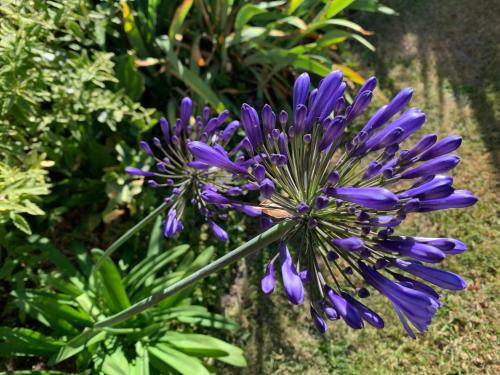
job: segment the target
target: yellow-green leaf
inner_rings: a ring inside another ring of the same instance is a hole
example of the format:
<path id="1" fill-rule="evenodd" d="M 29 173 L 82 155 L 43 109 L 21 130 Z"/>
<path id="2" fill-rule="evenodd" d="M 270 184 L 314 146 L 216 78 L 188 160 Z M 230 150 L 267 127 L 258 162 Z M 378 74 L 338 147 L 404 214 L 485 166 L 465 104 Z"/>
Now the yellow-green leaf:
<path id="1" fill-rule="evenodd" d="M 170 25 L 168 35 L 170 40 L 174 40 L 176 36 L 181 28 L 187 15 L 193 4 L 193 0 L 183 0 L 176 10 L 175 14 Z"/>

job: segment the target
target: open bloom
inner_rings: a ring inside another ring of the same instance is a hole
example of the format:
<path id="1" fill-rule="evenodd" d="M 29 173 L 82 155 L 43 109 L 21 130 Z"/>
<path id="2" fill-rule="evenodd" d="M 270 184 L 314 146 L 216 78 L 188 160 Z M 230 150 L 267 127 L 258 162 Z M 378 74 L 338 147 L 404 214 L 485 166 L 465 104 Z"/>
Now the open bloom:
<path id="1" fill-rule="evenodd" d="M 231 161 L 223 147 L 227 145 L 240 125 L 238 121 L 233 121 L 225 124 L 228 117 L 228 111 L 224 111 L 214 117 L 210 117 L 210 109 L 205 107 L 202 115 L 193 118 L 192 113 L 193 105 L 191 99 L 187 97 L 181 100 L 179 117 L 172 127 L 165 118 L 160 119 L 161 137 L 153 137 L 153 147 L 146 141 L 141 141 L 141 146 L 145 153 L 154 160 L 155 164 L 153 171 L 130 167 L 126 167 L 126 172 L 132 175 L 145 177 L 149 186 L 153 188 L 165 189 L 166 195 L 165 201 L 171 205 L 164 223 L 164 236 L 171 237 L 184 229 L 182 218 L 187 207 L 192 206 L 198 210 L 207 223 L 214 236 L 221 241 L 227 241 L 228 237 L 227 233 L 218 223 L 227 219 L 227 208 L 234 208 L 242 212 L 259 215 L 259 211 L 253 210 L 245 204 L 233 203 L 228 199 L 226 195 L 232 196 L 241 194 L 245 189 L 236 186 L 230 175 L 222 168 L 229 169 L 233 164 L 236 171 L 245 172 L 246 168 Z M 225 163 L 219 164 L 215 162 L 209 164 L 194 160 L 192 154 L 188 151 L 189 145 L 194 140 L 200 149 L 207 148 L 211 151 L 215 149 L 218 157 Z"/>
<path id="2" fill-rule="evenodd" d="M 246 134 L 249 171 L 244 171 L 195 153 L 196 159 L 246 177 L 249 183 L 262 193 L 261 210 L 275 219 L 291 220 L 295 224 L 280 241 L 278 251 L 267 266 L 261 287 L 267 294 L 275 289 L 275 269 L 281 268 L 281 277 L 285 293 L 293 304 L 302 304 L 305 290 L 309 293 L 311 318 L 320 332 L 326 332 L 328 320 L 343 319 L 351 328 L 360 329 L 366 323 L 378 328 L 385 326 L 382 318 L 358 299 L 368 298 L 371 287 L 388 298 L 410 336 L 415 337 L 413 330 L 425 331 L 440 305 L 439 296 L 427 283 L 446 289 L 457 290 L 465 288 L 465 281 L 457 275 L 422 263 L 440 263 L 446 256 L 465 251 L 466 245 L 455 239 L 396 235 L 395 230 L 409 214 L 470 206 L 478 200 L 470 191 L 454 190 L 452 177 L 444 175 L 458 164 L 460 159 L 451 153 L 460 146 L 461 137 L 450 136 L 438 141 L 435 134 L 424 135 L 414 147 L 402 149 L 402 143 L 423 126 L 426 115 L 418 108 L 405 109 L 413 93 L 412 88 L 403 89 L 386 105 L 382 107 L 348 140 L 345 129 L 369 106 L 377 82 L 375 78 L 368 79 L 350 105 L 346 107 L 344 93 L 346 87 L 341 71 L 335 71 L 321 80 L 318 88 L 311 90 L 308 74 L 301 74 L 294 83 L 293 112 L 290 116 L 282 110 L 278 115 L 266 104 L 260 114 L 248 104 L 242 105 L 241 122 Z"/>

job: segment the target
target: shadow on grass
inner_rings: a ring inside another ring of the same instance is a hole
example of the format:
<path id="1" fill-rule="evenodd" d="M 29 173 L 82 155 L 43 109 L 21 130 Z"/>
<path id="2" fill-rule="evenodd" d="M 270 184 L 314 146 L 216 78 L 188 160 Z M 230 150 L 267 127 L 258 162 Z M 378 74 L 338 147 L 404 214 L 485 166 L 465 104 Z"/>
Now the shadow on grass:
<path id="1" fill-rule="evenodd" d="M 400 17 L 388 17 L 384 15 L 363 15 L 360 23 L 369 29 L 375 31 L 375 44 L 377 48 L 374 70 L 377 76 L 381 78 L 382 87 L 395 91 L 395 83 L 387 80 L 392 63 L 409 62 L 418 59 L 420 67 L 419 77 L 426 91 L 425 106 L 440 104 L 441 120 L 446 110 L 444 103 L 444 90 L 451 89 L 458 103 L 462 102 L 464 97 L 468 99 L 474 116 L 481 129 L 481 138 L 491 155 L 496 174 L 500 176 L 500 26 L 497 20 L 500 10 L 500 2 L 496 0 L 463 1 L 451 0 L 421 0 L 413 2 L 396 0 L 383 2 L 397 10 Z M 438 98 L 432 97 L 428 73 L 431 65 L 435 65 L 438 77 Z"/>

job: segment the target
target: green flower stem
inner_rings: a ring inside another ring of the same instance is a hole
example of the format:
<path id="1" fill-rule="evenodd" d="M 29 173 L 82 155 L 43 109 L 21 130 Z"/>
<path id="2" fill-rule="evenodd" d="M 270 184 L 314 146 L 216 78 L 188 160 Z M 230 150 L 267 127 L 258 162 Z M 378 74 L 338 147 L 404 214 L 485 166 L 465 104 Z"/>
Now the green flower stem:
<path id="1" fill-rule="evenodd" d="M 140 301 L 128 308 L 118 313 L 96 323 L 93 328 L 101 328 L 110 327 L 122 322 L 140 313 L 170 296 L 190 286 L 209 275 L 242 258 L 253 253 L 282 238 L 285 233 L 291 229 L 294 224 L 293 220 L 287 220 L 275 225 L 263 233 L 259 235 L 235 249 L 225 255 L 188 276 L 172 285 Z"/>
<path id="2" fill-rule="evenodd" d="M 107 248 L 102 256 L 96 263 L 94 267 L 92 272 L 95 273 L 102 265 L 105 260 L 109 257 L 121 246 L 131 237 L 142 229 L 150 223 L 171 204 L 164 202 L 154 210 L 147 216 L 138 223 L 133 227 L 131 228 Z"/>

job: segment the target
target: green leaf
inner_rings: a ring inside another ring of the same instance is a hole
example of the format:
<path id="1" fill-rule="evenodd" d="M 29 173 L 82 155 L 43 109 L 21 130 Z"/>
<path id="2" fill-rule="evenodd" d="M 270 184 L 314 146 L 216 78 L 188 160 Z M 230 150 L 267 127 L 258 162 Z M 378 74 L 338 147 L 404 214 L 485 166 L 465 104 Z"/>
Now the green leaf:
<path id="1" fill-rule="evenodd" d="M 360 35 L 356 34 L 352 34 L 352 36 L 351 37 L 356 40 L 371 51 L 375 51 L 375 48 L 370 42 Z"/>
<path id="2" fill-rule="evenodd" d="M 54 264 L 63 275 L 70 277 L 76 277 L 80 275 L 77 270 L 65 255 L 61 251 L 51 244 L 48 238 L 41 237 L 38 235 L 34 235 L 28 238 L 28 242 L 34 247 L 46 255 L 47 259 Z"/>
<path id="3" fill-rule="evenodd" d="M 204 357 L 215 357 L 219 360 L 237 367 L 246 367 L 246 361 L 243 355 L 243 351 L 239 348 L 216 338 L 210 336 L 199 334 L 183 333 L 170 331 L 159 340 L 161 341 L 166 341 L 175 348 L 187 354 Z"/>
<path id="4" fill-rule="evenodd" d="M 207 312 L 189 315 L 179 315 L 177 318 L 178 321 L 185 323 L 218 329 L 235 330 L 239 328 L 238 324 L 230 320 L 219 314 Z"/>
<path id="5" fill-rule="evenodd" d="M 205 368 L 200 360 L 185 354 L 165 344 L 156 344 L 158 345 L 148 347 L 149 353 L 154 357 L 184 375 L 210 375 L 209 371 Z"/>
<path id="6" fill-rule="evenodd" d="M 243 27 L 257 14 L 265 13 L 266 11 L 257 6 L 253 4 L 246 4 L 241 7 L 237 14 L 234 25 L 236 32 L 240 32 Z"/>
<path id="7" fill-rule="evenodd" d="M 16 227 L 23 232 L 28 235 L 31 235 L 32 233 L 31 229 L 28 223 L 24 217 L 17 213 L 11 211 L 10 214 L 11 219 Z"/>
<path id="8" fill-rule="evenodd" d="M 290 15 L 294 13 L 297 8 L 305 1 L 303 0 L 289 0 L 288 5 L 288 11 L 287 11 Z"/>
<path id="9" fill-rule="evenodd" d="M 381 4 L 376 0 L 356 0 L 351 6 L 350 8 L 353 9 L 370 12 L 377 12 L 388 15 L 398 15 L 398 13 L 393 9 L 385 5 Z"/>
<path id="10" fill-rule="evenodd" d="M 162 231 L 162 217 L 158 216 L 153 224 L 148 245 L 147 256 L 155 256 L 161 253 L 163 249 L 164 239 Z"/>
<path id="11" fill-rule="evenodd" d="M 4 357 L 10 358 L 14 356 L 48 356 L 54 354 L 60 347 L 64 345 L 64 342 L 52 338 L 35 331 L 25 328 L 20 328 L 0 327 L 0 357 Z"/>
<path id="12" fill-rule="evenodd" d="M 130 375 L 150 375 L 149 353 L 144 347 L 141 341 L 137 341 L 135 345 L 136 354 L 135 361 L 130 364 Z"/>
<path id="13" fill-rule="evenodd" d="M 186 86 L 199 95 L 211 105 L 215 110 L 220 112 L 224 109 L 224 105 L 213 90 L 209 87 L 201 77 L 191 70 L 186 67 L 178 60 L 177 56 L 171 46 L 169 39 L 161 37 L 155 40 L 162 50 L 166 53 L 168 61 L 168 67 L 173 75 L 184 82 Z"/>
<path id="14" fill-rule="evenodd" d="M 212 259 L 215 252 L 215 248 L 212 246 L 210 246 L 200 253 L 196 258 L 189 266 L 186 270 L 186 274 L 187 274 L 191 273 L 204 266 Z"/>
<path id="15" fill-rule="evenodd" d="M 58 294 L 49 294 L 37 291 L 23 290 L 16 290 L 11 293 L 17 298 L 17 302 L 21 304 L 21 308 L 26 309 L 27 312 L 35 317 L 40 313 L 46 321 L 50 325 L 56 328 L 58 327 L 71 332 L 75 330 L 75 326 L 86 326 L 91 324 L 92 320 L 86 313 L 71 306 L 73 302 L 69 300 L 65 296 Z"/>
<path id="16" fill-rule="evenodd" d="M 81 333 L 74 337 L 63 346 L 59 351 L 50 361 L 51 364 L 56 364 L 61 362 L 79 353 L 83 350 L 105 339 L 106 337 L 106 332 L 98 330 L 90 329 L 86 329 Z"/>
<path id="17" fill-rule="evenodd" d="M 107 375 L 130 375 L 130 367 L 128 361 L 120 347 L 118 347 L 110 354 L 105 356 L 103 361 L 102 368 L 103 373 Z"/>
<path id="18" fill-rule="evenodd" d="M 193 4 L 193 0 L 183 0 L 176 10 L 175 14 L 171 22 L 168 34 L 169 40 L 174 40 L 176 35 L 179 31 L 182 26 L 187 15 Z"/>
<path id="19" fill-rule="evenodd" d="M 111 312 L 116 313 L 131 306 L 123 283 L 119 272 L 114 263 L 110 258 L 106 258 L 103 262 L 97 274 L 99 280 L 102 288 L 98 288 L 98 292 L 102 293 L 103 299 L 111 311 Z M 102 256 L 102 251 L 94 249 L 93 253 L 96 261 L 98 259 Z"/>
<path id="20" fill-rule="evenodd" d="M 328 2 L 316 18 L 322 20 L 329 19 L 335 16 L 351 4 L 355 0 L 329 0 Z"/>
<path id="21" fill-rule="evenodd" d="M 147 57 L 148 55 L 145 45 L 131 9 L 126 0 L 122 0 L 121 3 L 122 7 L 123 27 L 129 41 L 132 46 L 137 52 L 140 57 Z"/>
<path id="22" fill-rule="evenodd" d="M 179 245 L 160 254 L 147 257 L 140 262 L 124 277 L 123 281 L 128 290 L 135 291 L 139 289 L 149 277 L 154 276 L 161 269 L 181 256 L 188 251 L 190 245 Z"/>
<path id="23" fill-rule="evenodd" d="M 325 76 L 332 72 L 330 68 L 311 58 L 310 57 L 301 55 L 294 61 L 293 66 L 300 70 L 305 70 L 316 74 L 320 76 Z"/>
<path id="24" fill-rule="evenodd" d="M 135 59 L 134 55 L 130 54 L 126 54 L 118 57 L 116 65 L 116 75 L 119 81 L 120 86 L 125 90 L 125 92 L 131 99 L 135 101 L 139 100 L 143 93 L 145 89 L 144 77 L 142 75 L 138 70 L 135 64 Z"/>

